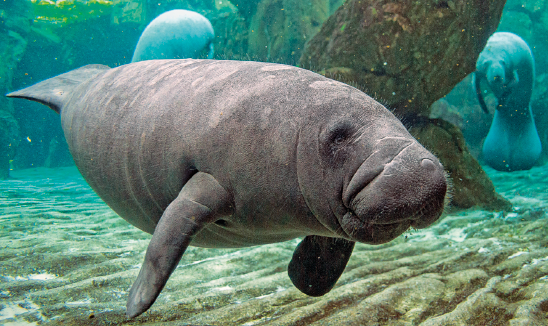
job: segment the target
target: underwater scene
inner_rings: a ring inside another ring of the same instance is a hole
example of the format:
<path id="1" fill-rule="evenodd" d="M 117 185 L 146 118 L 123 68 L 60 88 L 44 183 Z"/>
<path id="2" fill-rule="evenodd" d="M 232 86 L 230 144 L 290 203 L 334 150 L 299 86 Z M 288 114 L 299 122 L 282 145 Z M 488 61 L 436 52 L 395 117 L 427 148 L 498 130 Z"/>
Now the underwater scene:
<path id="1" fill-rule="evenodd" d="M 0 2 L 0 128 L 0 325 L 485 325 L 548 325 L 548 55 L 548 0 L 310 0 L 4 0 Z"/>

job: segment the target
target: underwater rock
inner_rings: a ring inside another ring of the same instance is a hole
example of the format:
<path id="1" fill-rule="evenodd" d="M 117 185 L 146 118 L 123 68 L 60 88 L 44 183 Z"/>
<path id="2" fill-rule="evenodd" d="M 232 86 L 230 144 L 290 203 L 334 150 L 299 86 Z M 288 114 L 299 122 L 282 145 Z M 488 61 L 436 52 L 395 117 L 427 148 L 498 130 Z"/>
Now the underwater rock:
<path id="1" fill-rule="evenodd" d="M 446 94 L 461 80 L 468 74 L 475 70 L 475 61 L 489 37 L 497 27 L 505 1 L 501 0 L 487 2 L 482 0 L 468 1 L 461 0 L 439 1 L 435 0 L 423 1 L 400 1 L 382 0 L 366 1 L 352 0 L 345 3 L 324 23 L 320 31 L 307 44 L 304 52 L 300 59 L 300 66 L 317 71 L 329 77 L 356 85 L 374 97 L 385 102 L 400 115 L 417 114 L 428 116 L 430 104 Z"/>
<path id="2" fill-rule="evenodd" d="M 270 61 L 293 64 L 297 63 L 304 49 L 305 42 L 313 37 L 319 30 L 323 22 L 329 17 L 329 0 L 321 0 L 304 1 L 296 0 L 264 0 L 259 2 L 250 20 L 248 31 L 248 51 L 253 58 L 259 61 Z"/>
<path id="3" fill-rule="evenodd" d="M 237 8 L 246 30 L 244 35 L 232 34 L 236 37 L 245 37 L 245 45 L 247 58 L 259 61 L 277 62 L 296 65 L 304 49 L 304 44 L 318 32 L 322 24 L 337 7 L 341 6 L 342 0 L 319 0 L 307 1 L 285 0 L 264 0 L 246 1 L 237 0 L 231 1 Z"/>
<path id="4" fill-rule="evenodd" d="M 111 15 L 113 24 L 136 23 L 143 24 L 146 20 L 146 15 L 145 2 L 141 1 L 129 1 L 121 1 L 116 3 L 113 7 Z"/>
<path id="5" fill-rule="evenodd" d="M 496 192 L 492 182 L 476 160 L 472 156 L 468 150 L 462 133 L 459 128 L 446 121 L 439 119 L 424 119 L 415 121 L 410 131 L 413 136 L 427 148 L 437 155 L 451 178 L 453 187 L 452 192 L 451 206 L 458 208 L 463 208 L 478 207 L 489 210 L 509 210 L 512 208 L 511 203 Z"/>
<path id="6" fill-rule="evenodd" d="M 247 23 L 248 27 L 253 16 L 257 10 L 257 7 L 259 3 L 263 1 L 264 0 L 230 0 L 230 2 L 234 4 L 238 10 L 240 14 Z M 269 1 L 271 0 L 267 0 L 265 1 Z"/>

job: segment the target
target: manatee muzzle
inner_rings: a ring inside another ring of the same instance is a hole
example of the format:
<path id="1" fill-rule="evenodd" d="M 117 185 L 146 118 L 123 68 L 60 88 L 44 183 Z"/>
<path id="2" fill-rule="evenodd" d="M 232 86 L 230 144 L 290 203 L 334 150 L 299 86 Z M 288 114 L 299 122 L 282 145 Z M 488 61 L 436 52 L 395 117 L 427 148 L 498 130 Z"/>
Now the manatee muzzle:
<path id="1" fill-rule="evenodd" d="M 379 151 L 373 153 L 358 169 L 350 181 L 344 192 L 343 201 L 348 210 L 340 222 L 342 229 L 351 239 L 362 242 L 375 244 L 387 242 L 395 238 L 404 232 L 411 226 L 418 228 L 423 228 L 431 224 L 438 219 L 443 210 L 447 187 L 447 183 L 443 167 L 435 157 L 414 140 L 400 138 L 390 138 L 385 140 L 390 146 L 379 147 Z"/>

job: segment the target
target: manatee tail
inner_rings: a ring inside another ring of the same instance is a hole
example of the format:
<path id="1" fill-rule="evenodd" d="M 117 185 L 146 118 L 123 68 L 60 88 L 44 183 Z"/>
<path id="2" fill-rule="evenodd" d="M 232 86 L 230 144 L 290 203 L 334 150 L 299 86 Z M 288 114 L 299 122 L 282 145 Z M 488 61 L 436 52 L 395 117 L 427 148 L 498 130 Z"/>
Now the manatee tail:
<path id="1" fill-rule="evenodd" d="M 478 99 L 480 106 L 485 113 L 488 114 L 489 114 L 489 112 L 486 106 L 486 104 L 483 98 L 483 97 L 480 86 L 480 80 L 481 76 L 482 75 L 478 76 L 478 72 L 475 72 L 474 74 L 473 81 L 474 85 L 475 83 L 475 88 Z"/>
<path id="2" fill-rule="evenodd" d="M 28 99 L 45 105 L 60 114 L 61 109 L 72 93 L 75 88 L 83 82 L 110 68 L 108 66 L 97 64 L 92 64 L 79 68 L 49 79 L 45 80 L 27 88 L 7 94 L 7 97 Z"/>

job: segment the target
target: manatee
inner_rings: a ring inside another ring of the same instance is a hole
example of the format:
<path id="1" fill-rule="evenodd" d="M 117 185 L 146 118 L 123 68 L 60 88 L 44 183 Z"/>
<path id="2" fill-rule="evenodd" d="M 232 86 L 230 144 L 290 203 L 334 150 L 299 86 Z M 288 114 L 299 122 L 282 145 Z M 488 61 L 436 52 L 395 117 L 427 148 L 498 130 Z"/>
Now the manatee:
<path id="1" fill-rule="evenodd" d="M 166 12 L 160 15 L 150 22 L 145 29 L 139 39 L 131 61 L 136 62 L 145 60 L 164 59 L 205 58 L 207 53 L 207 58 L 212 59 L 214 55 L 214 48 L 213 44 L 214 36 L 214 30 L 209 20 L 199 13 L 187 10 L 176 9 Z"/>
<path id="2" fill-rule="evenodd" d="M 111 69 L 101 65 L 89 65 L 44 81 L 25 89 L 8 94 L 9 97 L 23 98 L 43 103 L 61 115 L 61 122 L 75 164 L 94 191 L 120 216 L 143 231 L 153 234 L 138 276 L 129 293 L 127 315 L 132 318 L 146 311 L 154 302 L 189 245 L 204 247 L 241 247 L 279 242 L 303 236 L 288 266 L 289 277 L 298 289 L 311 296 L 320 296 L 330 291 L 344 270 L 356 241 L 369 244 L 383 244 L 399 236 L 410 227 L 424 228 L 438 219 L 446 203 L 447 181 L 443 167 L 435 156 L 419 144 L 391 112 L 364 93 L 352 87 L 300 68 L 270 63 L 187 59 L 142 61 Z"/>
<path id="3" fill-rule="evenodd" d="M 477 61 L 474 82 L 480 105 L 484 111 L 488 113 L 481 91 L 480 84 L 482 79 L 486 80 L 488 86 L 496 97 L 498 102 L 490 129 L 484 141 L 482 151 L 483 160 L 490 166 L 499 171 L 506 171 L 527 170 L 534 166 L 541 153 L 541 142 L 536 128 L 530 103 L 535 78 L 534 61 L 532 53 L 526 42 L 515 34 L 504 32 L 492 34 Z"/>

